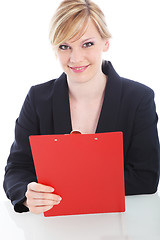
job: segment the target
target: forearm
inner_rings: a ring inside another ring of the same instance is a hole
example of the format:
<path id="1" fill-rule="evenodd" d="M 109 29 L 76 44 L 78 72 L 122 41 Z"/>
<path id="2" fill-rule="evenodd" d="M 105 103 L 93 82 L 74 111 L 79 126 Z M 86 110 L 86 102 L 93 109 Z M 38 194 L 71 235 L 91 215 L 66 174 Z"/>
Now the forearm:
<path id="1" fill-rule="evenodd" d="M 137 170 L 128 167 L 128 168 L 125 169 L 125 195 L 129 195 L 146 194 L 152 194 L 156 192 L 157 190 L 159 179 L 159 175 L 155 172 L 151 171 Z"/>
<path id="2" fill-rule="evenodd" d="M 12 162 L 12 165 L 10 164 L 7 165 L 4 180 L 3 186 L 7 196 L 11 201 L 14 207 L 15 211 L 19 212 L 28 211 L 24 205 L 23 207 L 23 203 L 26 199 L 25 194 L 27 190 L 27 186 L 29 183 L 34 181 L 35 183 L 37 180 L 35 172 L 34 174 L 34 169 L 31 170 L 32 166 L 28 167 L 20 168 L 14 164 L 14 166 Z"/>

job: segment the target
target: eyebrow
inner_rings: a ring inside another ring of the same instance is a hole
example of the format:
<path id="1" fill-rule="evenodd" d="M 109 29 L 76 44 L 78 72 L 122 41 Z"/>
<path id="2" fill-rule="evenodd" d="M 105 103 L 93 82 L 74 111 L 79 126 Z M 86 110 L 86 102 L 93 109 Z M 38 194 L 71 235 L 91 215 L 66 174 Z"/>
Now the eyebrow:
<path id="1" fill-rule="evenodd" d="M 95 40 L 95 37 L 91 37 L 86 39 L 84 39 L 81 43 L 82 45 L 85 41 L 86 42 L 90 40 Z M 68 45 L 70 43 L 63 43 Z M 72 43 L 72 42 L 71 41 L 71 43 Z"/>
<path id="2" fill-rule="evenodd" d="M 93 37 L 89 38 L 88 38 L 82 41 L 81 43 L 83 43 L 90 40 L 95 40 L 95 38 Z"/>

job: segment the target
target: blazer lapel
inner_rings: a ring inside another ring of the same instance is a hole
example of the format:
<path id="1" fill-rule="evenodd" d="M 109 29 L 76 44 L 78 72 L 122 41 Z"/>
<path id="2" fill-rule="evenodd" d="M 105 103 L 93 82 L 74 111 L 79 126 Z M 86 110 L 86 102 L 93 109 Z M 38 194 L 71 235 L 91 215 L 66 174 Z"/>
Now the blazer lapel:
<path id="1" fill-rule="evenodd" d="M 104 99 L 101 111 L 99 120 L 96 131 L 97 133 L 104 132 L 108 132 L 117 131 L 116 126 L 117 119 L 119 110 L 121 96 L 122 86 L 122 82 L 120 76 L 117 74 L 112 65 L 110 62 L 104 61 L 102 67 L 103 72 L 107 75 L 108 75 L 108 81 L 106 87 Z"/>
<path id="2" fill-rule="evenodd" d="M 71 131 L 72 130 L 70 113 L 69 98 L 68 91 L 68 87 L 66 75 L 64 72 L 59 78 L 55 80 L 54 90 L 53 97 L 53 115 L 54 129 L 54 133 L 57 134 L 69 134 Z"/>

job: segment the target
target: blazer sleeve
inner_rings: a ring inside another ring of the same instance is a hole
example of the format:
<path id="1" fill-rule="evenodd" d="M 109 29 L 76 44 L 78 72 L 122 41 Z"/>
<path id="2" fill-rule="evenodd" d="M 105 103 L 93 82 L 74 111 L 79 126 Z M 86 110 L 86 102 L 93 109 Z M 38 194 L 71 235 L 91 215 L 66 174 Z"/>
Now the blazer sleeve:
<path id="1" fill-rule="evenodd" d="M 20 212 L 28 211 L 28 208 L 21 204 L 26 200 L 25 195 L 27 188 L 28 183 L 35 181 L 37 182 L 36 175 L 31 153 L 29 141 L 29 135 L 39 134 L 38 124 L 38 120 L 36 116 L 36 111 L 35 111 L 33 102 L 34 96 L 34 90 L 33 92 L 34 87 L 32 87 L 29 92 L 25 100 L 18 119 L 16 120 L 15 133 L 15 140 L 11 147 L 10 155 L 9 155 L 6 168 L 5 167 L 4 188 L 7 196 L 11 201 L 14 206 L 15 211 Z"/>
<path id="2" fill-rule="evenodd" d="M 156 111 L 154 100 L 154 93 L 149 87 L 141 99 L 141 100 L 137 108 L 134 120 L 133 129 L 130 143 L 126 154 L 125 161 L 125 189 L 126 195 L 141 194 L 147 194 L 156 193 L 159 180 L 160 168 L 160 149 L 158 136 L 157 129 L 157 125 L 158 117 Z"/>

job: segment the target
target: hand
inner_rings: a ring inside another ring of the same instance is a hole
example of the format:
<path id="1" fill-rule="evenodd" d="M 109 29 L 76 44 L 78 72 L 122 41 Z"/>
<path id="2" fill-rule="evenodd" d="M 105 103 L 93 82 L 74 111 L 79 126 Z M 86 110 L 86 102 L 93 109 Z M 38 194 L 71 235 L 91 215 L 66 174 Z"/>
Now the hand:
<path id="1" fill-rule="evenodd" d="M 26 205 L 32 213 L 39 214 L 49 210 L 55 205 L 58 205 L 62 199 L 59 195 L 53 194 L 54 190 L 53 188 L 45 185 L 40 184 L 35 182 L 28 183 L 26 195 L 27 200 L 24 203 L 25 207 Z"/>

